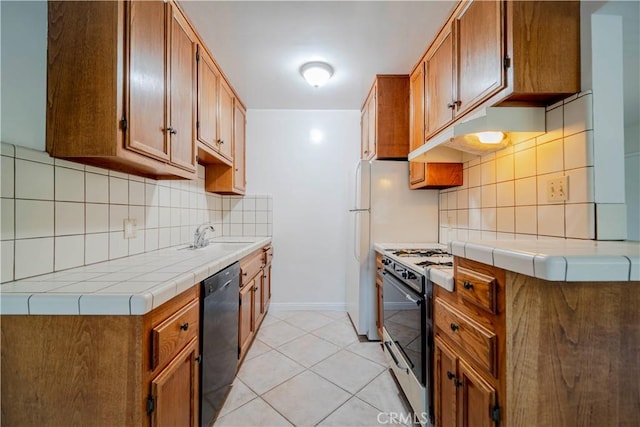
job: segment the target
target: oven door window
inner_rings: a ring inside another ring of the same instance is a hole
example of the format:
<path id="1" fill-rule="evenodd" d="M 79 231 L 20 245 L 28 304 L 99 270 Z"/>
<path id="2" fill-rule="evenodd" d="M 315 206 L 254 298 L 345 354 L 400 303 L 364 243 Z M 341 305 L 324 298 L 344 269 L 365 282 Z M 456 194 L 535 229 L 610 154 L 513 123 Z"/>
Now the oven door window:
<path id="1" fill-rule="evenodd" d="M 423 370 L 425 343 L 423 338 L 424 328 L 424 297 L 420 295 L 387 272 L 384 276 L 383 286 L 384 304 L 384 328 L 400 350 L 420 383 L 425 385 L 425 379 Z"/>

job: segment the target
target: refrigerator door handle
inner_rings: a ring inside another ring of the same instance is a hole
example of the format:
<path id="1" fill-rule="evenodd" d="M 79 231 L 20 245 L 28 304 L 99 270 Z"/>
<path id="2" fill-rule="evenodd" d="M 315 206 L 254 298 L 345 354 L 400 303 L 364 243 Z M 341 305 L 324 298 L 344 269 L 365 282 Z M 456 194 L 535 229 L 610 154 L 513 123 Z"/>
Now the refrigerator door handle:
<path id="1" fill-rule="evenodd" d="M 354 184 L 355 186 L 354 191 L 354 205 L 357 209 L 358 208 L 360 207 L 359 200 L 359 191 L 360 187 L 359 182 L 360 177 L 359 173 L 361 166 L 361 162 L 359 161 L 358 160 L 357 165 L 355 172 L 355 179 Z"/>

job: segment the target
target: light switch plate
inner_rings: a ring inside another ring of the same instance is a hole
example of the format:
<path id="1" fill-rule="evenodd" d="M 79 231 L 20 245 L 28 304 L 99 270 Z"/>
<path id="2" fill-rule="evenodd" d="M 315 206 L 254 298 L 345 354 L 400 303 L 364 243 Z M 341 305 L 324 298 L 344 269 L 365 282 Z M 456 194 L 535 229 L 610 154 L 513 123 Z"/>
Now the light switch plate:
<path id="1" fill-rule="evenodd" d="M 552 178 L 547 181 L 547 198 L 549 202 L 556 201 L 568 201 L 568 176 L 563 176 L 561 177 Z"/>
<path id="2" fill-rule="evenodd" d="M 137 219 L 124 219 L 124 238 L 127 239 L 135 238 L 137 233 Z"/>

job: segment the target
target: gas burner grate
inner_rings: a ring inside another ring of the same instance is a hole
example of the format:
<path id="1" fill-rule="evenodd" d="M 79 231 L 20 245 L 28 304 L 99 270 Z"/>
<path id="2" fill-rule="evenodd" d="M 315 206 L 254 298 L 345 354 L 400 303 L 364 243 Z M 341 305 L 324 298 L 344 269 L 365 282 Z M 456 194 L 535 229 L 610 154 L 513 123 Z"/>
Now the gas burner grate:
<path id="1" fill-rule="evenodd" d="M 427 260 L 428 261 L 423 261 L 416 264 L 417 266 L 424 267 L 430 266 L 449 267 L 453 267 L 453 262 L 451 261 L 436 262 Z"/>
<path id="2" fill-rule="evenodd" d="M 395 250 L 391 252 L 394 255 L 400 257 L 431 257 L 441 255 L 449 256 L 450 255 L 446 250 L 434 248 L 435 249 L 407 249 Z"/>

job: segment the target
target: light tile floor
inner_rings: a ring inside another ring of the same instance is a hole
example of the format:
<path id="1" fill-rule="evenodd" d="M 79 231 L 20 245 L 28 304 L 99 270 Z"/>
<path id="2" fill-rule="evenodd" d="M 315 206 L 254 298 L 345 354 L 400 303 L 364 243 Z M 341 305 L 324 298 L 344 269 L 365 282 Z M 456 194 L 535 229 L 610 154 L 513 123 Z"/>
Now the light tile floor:
<path id="1" fill-rule="evenodd" d="M 231 391 L 214 426 L 372 426 L 400 424 L 392 417 L 402 414 L 407 420 L 410 413 L 409 408 L 390 373 L 379 342 L 360 342 L 345 312 L 290 311 L 286 312 L 270 312 L 265 318 L 236 378 Z"/>

